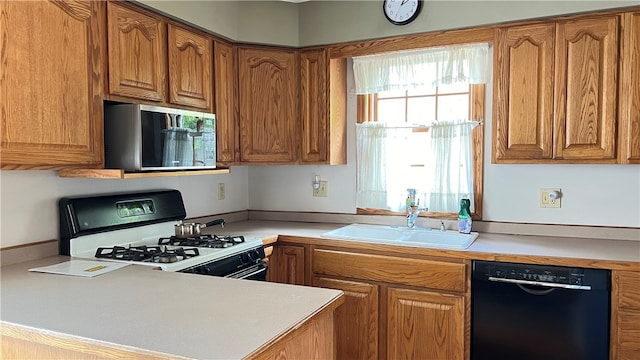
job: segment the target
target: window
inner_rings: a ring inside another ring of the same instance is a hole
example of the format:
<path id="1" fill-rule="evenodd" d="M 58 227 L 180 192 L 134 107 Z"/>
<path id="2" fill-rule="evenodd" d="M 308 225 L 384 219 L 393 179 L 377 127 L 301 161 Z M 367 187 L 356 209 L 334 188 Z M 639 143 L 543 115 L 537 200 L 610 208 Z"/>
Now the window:
<path id="1" fill-rule="evenodd" d="M 367 86 L 371 88 L 358 96 L 358 214 L 396 214 L 404 212 L 405 200 L 408 188 L 416 188 L 420 205 L 429 207 L 428 216 L 455 216 L 460 197 L 470 197 L 475 218 L 481 218 L 483 127 L 470 124 L 484 119 L 484 81 L 470 79 L 479 75 L 463 71 L 470 66 L 468 51 L 464 56 L 453 57 L 455 61 L 462 59 L 457 66 L 451 66 L 450 56 L 446 55 L 447 49 L 458 51 L 462 47 L 451 47 L 444 50 L 436 49 L 439 58 L 449 57 L 443 68 L 442 62 L 434 61 L 431 53 L 425 65 L 424 54 L 419 60 L 402 58 L 403 64 L 391 63 L 391 70 L 387 71 L 388 62 L 368 73 Z M 354 73 L 358 84 L 358 73 L 363 69 L 356 69 L 356 59 L 354 59 Z M 444 67 L 458 70 L 454 73 L 443 71 Z M 366 66 L 371 67 L 371 59 L 367 57 Z M 442 80 L 457 77 L 456 81 Z M 491 73 L 485 70 L 484 78 Z M 368 139 L 362 144 L 363 137 Z"/>

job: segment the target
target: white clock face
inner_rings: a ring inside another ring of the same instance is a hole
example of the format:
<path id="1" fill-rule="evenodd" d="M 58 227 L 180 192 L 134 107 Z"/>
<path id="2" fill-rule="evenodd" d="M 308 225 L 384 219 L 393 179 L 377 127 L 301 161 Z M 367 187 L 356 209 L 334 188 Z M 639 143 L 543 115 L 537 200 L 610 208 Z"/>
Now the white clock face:
<path id="1" fill-rule="evenodd" d="M 417 0 L 385 0 L 383 3 L 383 11 L 388 20 L 394 24 L 401 25 L 407 24 L 415 19 L 420 11 L 421 1 Z"/>

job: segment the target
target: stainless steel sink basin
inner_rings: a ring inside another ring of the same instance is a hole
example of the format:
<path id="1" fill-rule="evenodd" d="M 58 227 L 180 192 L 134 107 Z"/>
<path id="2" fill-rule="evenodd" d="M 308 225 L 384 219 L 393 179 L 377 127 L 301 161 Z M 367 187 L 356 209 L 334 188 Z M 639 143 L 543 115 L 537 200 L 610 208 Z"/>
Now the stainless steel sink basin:
<path id="1" fill-rule="evenodd" d="M 475 232 L 468 234 L 463 234 L 456 231 L 446 231 L 434 230 L 426 228 L 412 228 L 381 225 L 357 224 L 352 224 L 321 234 L 321 237 L 330 238 L 391 244 L 410 246 L 431 247 L 457 249 L 467 249 L 475 240 L 479 234 Z"/>

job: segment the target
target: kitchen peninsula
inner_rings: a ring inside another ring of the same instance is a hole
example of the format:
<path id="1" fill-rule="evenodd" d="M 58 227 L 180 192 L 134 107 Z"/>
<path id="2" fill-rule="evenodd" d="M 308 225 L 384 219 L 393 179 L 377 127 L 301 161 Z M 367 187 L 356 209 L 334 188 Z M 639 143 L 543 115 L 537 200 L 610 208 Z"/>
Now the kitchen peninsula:
<path id="1" fill-rule="evenodd" d="M 333 312 L 344 301 L 342 291 L 160 271 L 148 267 L 132 265 L 91 278 L 33 272 L 27 269 L 69 261 L 68 257 L 54 256 L 4 267 L 1 271 L 2 283 L 2 358 L 68 358 L 99 359 L 108 358 L 191 359 L 271 359 L 276 357 L 325 359 L 334 355 Z"/>

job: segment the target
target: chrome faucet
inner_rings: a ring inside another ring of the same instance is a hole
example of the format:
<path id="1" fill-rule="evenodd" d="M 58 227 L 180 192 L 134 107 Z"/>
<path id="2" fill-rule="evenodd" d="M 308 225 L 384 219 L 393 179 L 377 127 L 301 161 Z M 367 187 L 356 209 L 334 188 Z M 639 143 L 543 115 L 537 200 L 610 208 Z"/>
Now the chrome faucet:
<path id="1" fill-rule="evenodd" d="M 406 206 L 407 212 L 407 227 L 410 228 L 414 228 L 416 219 L 421 211 L 427 211 L 427 208 L 421 208 L 417 206 L 412 206 L 408 205 Z"/>

